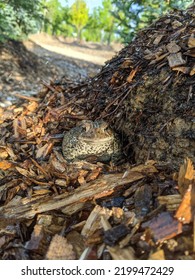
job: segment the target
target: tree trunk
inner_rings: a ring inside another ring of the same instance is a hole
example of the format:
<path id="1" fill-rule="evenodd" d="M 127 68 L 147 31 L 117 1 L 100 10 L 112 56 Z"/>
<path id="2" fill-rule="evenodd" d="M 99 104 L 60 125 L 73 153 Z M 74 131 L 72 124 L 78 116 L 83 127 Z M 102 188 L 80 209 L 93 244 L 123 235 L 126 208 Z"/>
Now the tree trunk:
<path id="1" fill-rule="evenodd" d="M 111 42 L 112 31 L 110 32 L 108 32 L 107 45 L 108 46 L 110 46 Z"/>
<path id="2" fill-rule="evenodd" d="M 77 41 L 80 43 L 82 39 L 82 28 L 78 28 L 77 31 Z"/>

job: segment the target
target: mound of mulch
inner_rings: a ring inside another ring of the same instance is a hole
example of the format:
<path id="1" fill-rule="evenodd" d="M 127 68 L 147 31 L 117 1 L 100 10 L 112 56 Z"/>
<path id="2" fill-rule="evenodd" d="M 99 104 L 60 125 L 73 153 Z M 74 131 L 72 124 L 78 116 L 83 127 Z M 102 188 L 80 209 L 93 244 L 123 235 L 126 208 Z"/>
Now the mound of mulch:
<path id="1" fill-rule="evenodd" d="M 169 162 L 178 167 L 182 162 L 184 157 L 188 155 L 195 163 L 195 110 L 194 112 L 195 102 L 194 88 L 195 82 L 195 44 L 194 31 L 195 21 L 194 12 L 195 8 L 193 7 L 186 11 L 174 12 L 163 17 L 148 28 L 141 31 L 133 42 L 119 52 L 118 55 L 111 60 L 103 67 L 101 72 L 89 83 L 84 87 L 82 92 L 84 95 L 83 105 L 87 104 L 87 109 L 90 110 L 90 117 L 95 118 L 102 118 L 108 121 L 116 131 L 120 132 L 125 146 L 124 151 L 128 158 L 134 162 L 138 163 L 143 162 L 148 159 L 152 159 Z"/>

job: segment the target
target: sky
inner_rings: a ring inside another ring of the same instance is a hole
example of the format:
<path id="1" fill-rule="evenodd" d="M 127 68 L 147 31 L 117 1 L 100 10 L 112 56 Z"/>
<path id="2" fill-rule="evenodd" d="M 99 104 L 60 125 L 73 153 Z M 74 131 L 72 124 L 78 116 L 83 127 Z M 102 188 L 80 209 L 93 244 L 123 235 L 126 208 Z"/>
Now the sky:
<path id="1" fill-rule="evenodd" d="M 90 11 L 92 11 L 94 7 L 96 7 L 101 6 L 102 0 L 85 0 L 86 3 L 89 8 Z M 68 5 L 71 6 L 75 1 L 76 0 L 67 0 Z M 63 7 L 64 6 L 66 5 L 66 0 L 60 0 L 60 1 Z"/>

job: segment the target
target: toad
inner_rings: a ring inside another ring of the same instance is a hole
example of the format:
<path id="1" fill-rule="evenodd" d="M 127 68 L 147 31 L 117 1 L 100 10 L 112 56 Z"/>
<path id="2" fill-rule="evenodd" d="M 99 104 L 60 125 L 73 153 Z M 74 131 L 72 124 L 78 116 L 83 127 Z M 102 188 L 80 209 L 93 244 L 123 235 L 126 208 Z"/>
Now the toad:
<path id="1" fill-rule="evenodd" d="M 104 163 L 108 162 L 112 160 L 115 164 L 119 158 L 120 159 L 122 154 L 120 140 L 118 136 L 108 125 L 105 121 L 101 120 L 95 121 L 87 120 L 80 121 L 77 126 L 71 129 L 67 132 L 64 135 L 62 146 L 62 151 L 64 156 L 67 161 L 82 160 L 86 160 L 91 157 L 95 156 L 96 160 Z"/>

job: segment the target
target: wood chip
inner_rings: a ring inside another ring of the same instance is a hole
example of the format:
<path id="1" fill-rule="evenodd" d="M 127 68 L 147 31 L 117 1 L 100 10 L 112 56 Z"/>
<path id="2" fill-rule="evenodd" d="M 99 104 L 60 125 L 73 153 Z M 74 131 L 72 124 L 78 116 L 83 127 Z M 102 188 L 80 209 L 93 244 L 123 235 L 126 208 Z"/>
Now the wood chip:
<path id="1" fill-rule="evenodd" d="M 190 71 L 190 67 L 187 67 L 181 66 L 179 67 L 175 67 L 171 69 L 174 71 L 176 71 L 181 72 L 185 74 L 188 74 Z"/>
<path id="2" fill-rule="evenodd" d="M 193 76 L 195 73 L 195 65 L 194 65 L 190 72 L 190 76 Z"/>
<path id="3" fill-rule="evenodd" d="M 129 60 L 125 60 L 121 65 L 120 68 L 125 69 L 131 68 L 132 66 L 132 61 L 128 59 Z"/>
<path id="4" fill-rule="evenodd" d="M 113 260 L 133 260 L 137 259 L 135 257 L 135 253 L 132 247 L 129 247 L 131 246 L 122 249 L 118 246 L 114 246 L 114 247 L 107 246 L 107 248 L 112 257 Z"/>
<path id="5" fill-rule="evenodd" d="M 158 196 L 158 198 L 157 198 L 160 205 L 166 205 L 166 209 L 169 211 L 173 211 L 177 210 L 179 205 L 181 202 L 182 198 L 180 194 L 176 194 L 174 195 Z"/>
<path id="6" fill-rule="evenodd" d="M 195 48 L 192 48 L 190 49 L 183 54 L 191 57 L 195 57 Z"/>
<path id="7" fill-rule="evenodd" d="M 14 166 L 11 162 L 4 160 L 2 161 L 0 161 L 0 170 L 5 170 L 9 169 Z"/>
<path id="8" fill-rule="evenodd" d="M 170 54 L 171 53 L 176 53 L 180 51 L 181 49 L 182 48 L 178 45 L 177 45 L 175 41 L 171 41 L 170 43 L 166 45 L 166 47 Z"/>
<path id="9" fill-rule="evenodd" d="M 44 158 L 48 156 L 48 155 L 51 151 L 53 147 L 54 143 L 47 143 L 41 147 L 39 147 L 36 153 L 36 159 Z"/>
<path id="10" fill-rule="evenodd" d="M 176 218 L 184 224 L 190 223 L 192 220 L 193 214 L 192 216 L 191 205 L 191 201 L 192 185 L 189 185 L 188 189 L 187 189 L 180 205 L 175 215 Z"/>
<path id="11" fill-rule="evenodd" d="M 195 175 L 195 171 L 193 167 L 192 161 L 188 158 L 187 157 L 184 161 L 183 165 L 181 165 L 178 176 L 178 185 L 179 191 L 181 194 L 183 196 L 191 183 Z"/>
<path id="12" fill-rule="evenodd" d="M 186 62 L 182 57 L 182 53 L 180 52 L 176 53 L 174 53 L 170 54 L 167 58 L 169 63 L 169 66 L 172 68 L 186 64 Z"/>
<path id="13" fill-rule="evenodd" d="M 156 242 L 163 242 L 163 241 L 171 238 L 181 233 L 182 231 L 182 223 L 180 222 L 176 219 L 168 212 L 161 212 L 156 218 L 156 215 L 153 219 L 142 224 L 143 228 L 148 228 L 150 229 L 152 234 L 155 241 Z"/>
<path id="14" fill-rule="evenodd" d="M 195 48 L 195 38 L 194 37 L 190 37 L 188 41 L 188 47 L 191 48 Z"/>
<path id="15" fill-rule="evenodd" d="M 140 67 L 136 67 L 134 70 L 133 68 L 126 80 L 128 83 L 131 83 L 139 68 Z"/>
<path id="16" fill-rule="evenodd" d="M 103 216 L 107 216 L 105 217 L 110 218 L 111 215 L 112 217 L 112 211 L 106 208 L 103 208 L 97 205 L 90 214 L 90 215 L 87 220 L 82 230 L 81 234 L 87 238 L 88 237 L 94 233 L 97 229 L 102 228 L 101 217 Z"/>
<path id="17" fill-rule="evenodd" d="M 150 253 L 149 260 L 165 260 L 165 255 L 163 250 L 161 249 L 156 252 L 151 254 Z"/>
<path id="18" fill-rule="evenodd" d="M 176 29 L 182 26 L 182 23 L 180 21 L 176 20 L 174 20 L 171 24 L 174 30 L 175 29 Z"/>
<path id="19" fill-rule="evenodd" d="M 54 235 L 52 239 L 47 252 L 46 257 L 47 260 L 74 260 L 76 257 L 75 253 L 73 250 L 73 246 L 68 242 L 66 238 L 57 234 L 55 235 Z"/>
<path id="20" fill-rule="evenodd" d="M 153 42 L 154 45 L 158 45 L 163 37 L 165 35 L 158 35 Z"/>

